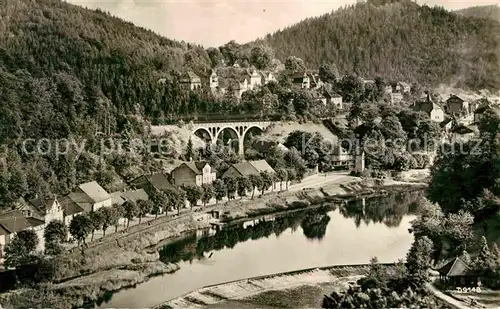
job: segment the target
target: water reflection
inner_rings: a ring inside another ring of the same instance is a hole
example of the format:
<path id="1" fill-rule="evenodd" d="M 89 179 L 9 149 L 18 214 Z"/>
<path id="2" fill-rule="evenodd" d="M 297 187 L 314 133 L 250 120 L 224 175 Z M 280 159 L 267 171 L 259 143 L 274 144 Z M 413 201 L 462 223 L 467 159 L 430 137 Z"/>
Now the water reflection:
<path id="1" fill-rule="evenodd" d="M 382 223 L 388 227 L 394 228 L 399 227 L 405 215 L 414 214 L 417 210 L 418 201 L 423 197 L 423 191 L 415 191 L 398 194 L 393 194 L 382 197 L 354 200 L 338 205 L 329 205 L 314 209 L 297 211 L 286 215 L 270 216 L 227 227 L 222 229 L 212 236 L 197 238 L 195 233 L 165 246 L 160 251 L 160 260 L 166 263 L 176 263 L 182 261 L 189 261 L 206 259 L 210 256 L 210 252 L 233 248 L 239 243 L 249 240 L 256 240 L 274 235 L 278 236 L 288 229 L 295 233 L 300 226 L 306 239 L 321 241 L 324 237 L 331 218 L 328 213 L 338 207 L 343 217 L 353 219 L 357 228 L 361 228 L 361 223 L 368 225 L 372 223 L 378 224 Z"/>

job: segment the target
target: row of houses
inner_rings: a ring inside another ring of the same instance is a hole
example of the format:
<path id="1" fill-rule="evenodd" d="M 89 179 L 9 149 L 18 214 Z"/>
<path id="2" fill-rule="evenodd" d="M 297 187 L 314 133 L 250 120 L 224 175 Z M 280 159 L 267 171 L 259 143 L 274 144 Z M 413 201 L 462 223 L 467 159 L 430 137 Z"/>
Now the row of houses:
<path id="1" fill-rule="evenodd" d="M 137 202 L 141 200 L 147 200 L 156 193 L 177 187 L 194 185 L 199 186 L 212 183 L 216 178 L 216 170 L 206 162 L 184 162 L 178 166 L 170 173 L 170 177 L 162 173 L 155 173 L 141 176 L 131 181 L 127 190 L 109 193 L 95 181 L 81 184 L 68 194 L 61 197 L 37 198 L 26 201 L 20 197 L 13 209 L 0 214 L 0 263 L 3 258 L 3 252 L 5 245 L 9 243 L 17 232 L 24 230 L 33 230 L 39 238 L 38 250 L 43 251 L 45 246 L 44 241 L 44 232 L 47 225 L 54 220 L 60 220 L 68 227 L 76 215 L 90 213 L 104 207 L 110 207 L 123 204 L 127 201 Z M 275 173 L 271 166 L 264 160 L 233 164 L 223 176 L 231 175 L 235 177 L 242 176 L 248 177 L 252 174 L 258 174 L 264 171 Z M 287 184 L 279 182 L 273 183 L 273 189 L 281 188 Z M 124 224 L 125 220 L 121 219 L 119 224 Z"/>
<path id="2" fill-rule="evenodd" d="M 237 99 L 241 99 L 244 92 L 257 89 L 261 86 L 271 82 L 276 82 L 278 78 L 276 72 L 256 70 L 255 68 L 249 69 L 245 69 L 230 67 L 225 67 L 217 70 L 213 70 L 209 77 L 208 84 L 211 91 L 214 95 L 223 95 L 230 91 Z M 325 104 L 332 104 L 338 108 L 342 108 L 342 96 L 341 96 L 322 82 L 317 72 L 308 70 L 309 71 L 287 72 L 283 73 L 289 76 L 293 86 L 297 88 L 315 90 L 312 94 L 314 99 L 319 103 Z M 190 90 L 194 90 L 201 89 L 203 84 L 202 78 L 191 71 L 187 71 L 181 77 L 179 81 L 183 88 Z"/>
<path id="3" fill-rule="evenodd" d="M 451 95 L 445 102 L 439 103 L 434 102 L 430 94 L 427 94 L 425 99 L 415 102 L 411 107 L 416 111 L 426 112 L 433 121 L 440 123 L 446 122 L 449 123 L 451 119 L 455 119 L 459 124 L 469 125 L 473 123 L 478 123 L 486 110 L 493 109 L 498 109 L 498 104 L 492 102 L 485 98 L 483 98 L 470 102 L 456 95 Z"/>

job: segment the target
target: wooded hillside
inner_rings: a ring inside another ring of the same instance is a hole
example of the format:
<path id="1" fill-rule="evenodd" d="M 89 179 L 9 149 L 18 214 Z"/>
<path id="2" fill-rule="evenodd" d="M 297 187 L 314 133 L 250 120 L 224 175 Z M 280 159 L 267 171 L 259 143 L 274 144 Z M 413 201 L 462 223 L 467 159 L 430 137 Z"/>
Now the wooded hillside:
<path id="1" fill-rule="evenodd" d="M 500 21 L 500 7 L 497 5 L 491 5 L 487 6 L 477 6 L 455 11 L 455 13 L 465 16 L 470 17 L 487 18 L 492 19 L 498 21 Z"/>
<path id="2" fill-rule="evenodd" d="M 410 1 L 398 1 L 394 3 L 384 4 L 388 1 L 374 0 L 369 3 L 359 3 L 316 18 L 307 19 L 295 25 L 267 36 L 264 41 L 273 48 L 277 57 L 283 61 L 291 55 L 302 58 L 309 67 L 317 67 L 324 63 L 335 64 L 341 73 L 356 72 L 365 77 L 372 78 L 378 75 L 388 79 L 398 79 L 430 85 L 446 84 L 477 89 L 485 88 L 500 89 L 500 23 L 487 19 L 464 17 L 437 7 L 420 6 Z"/>

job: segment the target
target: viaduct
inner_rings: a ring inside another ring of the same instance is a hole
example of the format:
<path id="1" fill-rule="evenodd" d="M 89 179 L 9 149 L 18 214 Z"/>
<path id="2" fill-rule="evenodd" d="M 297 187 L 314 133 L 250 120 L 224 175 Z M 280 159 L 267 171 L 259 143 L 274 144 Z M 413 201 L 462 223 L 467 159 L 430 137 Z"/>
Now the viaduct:
<path id="1" fill-rule="evenodd" d="M 229 136 L 229 142 L 232 146 L 237 142 L 239 154 L 244 154 L 244 142 L 245 138 L 250 131 L 258 130 L 262 132 L 272 124 L 272 121 L 227 121 L 225 122 L 200 122 L 189 125 L 189 128 L 192 132 L 192 134 L 197 136 L 208 142 L 215 144 L 225 136 Z M 161 127 L 160 125 L 155 127 Z"/>

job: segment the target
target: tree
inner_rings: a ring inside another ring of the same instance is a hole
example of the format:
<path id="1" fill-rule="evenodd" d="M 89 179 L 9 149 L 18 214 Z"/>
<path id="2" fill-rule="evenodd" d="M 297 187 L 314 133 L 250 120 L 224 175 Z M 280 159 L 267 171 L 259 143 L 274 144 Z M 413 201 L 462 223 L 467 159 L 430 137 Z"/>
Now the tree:
<path id="1" fill-rule="evenodd" d="M 257 46 L 253 48 L 252 49 L 250 55 L 250 61 L 257 69 L 262 70 L 267 68 L 271 65 L 273 58 L 273 54 L 272 49 L 266 46 Z"/>
<path id="2" fill-rule="evenodd" d="M 283 191 L 283 182 L 288 182 L 288 174 L 286 169 L 282 168 L 276 170 L 276 175 L 277 179 L 280 181 L 280 191 Z"/>
<path id="3" fill-rule="evenodd" d="M 217 48 L 212 47 L 207 49 L 207 53 L 210 59 L 212 68 L 215 68 L 221 64 L 224 59 L 224 58 L 222 54 L 218 48 Z"/>
<path id="4" fill-rule="evenodd" d="M 214 197 L 215 193 L 214 188 L 212 184 L 207 183 L 202 185 L 202 190 L 201 199 L 203 203 L 204 207 L 205 207 L 208 202 Z"/>
<path id="5" fill-rule="evenodd" d="M 219 200 L 220 201 L 226 196 L 227 192 L 225 183 L 221 180 L 220 179 L 216 179 L 213 183 L 213 185 L 215 193 L 216 203 L 218 204 Z"/>
<path id="6" fill-rule="evenodd" d="M 265 191 L 266 190 L 273 185 L 273 175 L 270 173 L 266 171 L 264 171 L 260 173 L 260 174 L 262 181 L 261 186 L 260 188 L 262 192 L 261 195 L 263 195 Z"/>
<path id="7" fill-rule="evenodd" d="M 299 152 L 295 147 L 291 147 L 287 153 L 285 154 L 285 158 L 286 166 L 295 170 L 296 172 L 296 179 L 298 180 L 302 180 L 307 170 L 306 162 L 305 161 L 301 156 Z"/>
<path id="8" fill-rule="evenodd" d="M 307 69 L 303 60 L 297 57 L 293 56 L 289 56 L 288 59 L 287 57 L 284 64 L 286 69 L 290 71 L 295 72 Z"/>
<path id="9" fill-rule="evenodd" d="M 201 197 L 202 196 L 202 192 L 200 187 L 195 185 L 190 185 L 188 186 L 184 186 L 183 189 L 186 193 L 186 197 L 188 201 L 192 210 L 193 206 L 196 206 L 197 202 Z"/>
<path id="10" fill-rule="evenodd" d="M 58 220 L 51 220 L 44 230 L 45 250 L 46 255 L 57 255 L 63 252 L 61 244 L 66 240 L 68 232 L 66 225 L 62 221 Z"/>
<path id="11" fill-rule="evenodd" d="M 82 253 L 83 251 L 83 247 L 85 244 L 85 240 L 87 236 L 91 233 L 93 229 L 93 225 L 92 222 L 87 215 L 76 215 L 71 221 L 69 228 L 69 231 L 72 236 L 77 240 L 79 245 L 81 244 L 82 246 Z"/>
<path id="12" fill-rule="evenodd" d="M 88 214 L 88 218 L 89 218 L 92 224 L 91 240 L 92 242 L 94 238 L 94 234 L 96 230 L 100 230 L 101 229 L 103 224 L 103 220 L 102 213 L 97 211 L 93 211 Z"/>
<path id="13" fill-rule="evenodd" d="M 259 189 L 262 185 L 262 178 L 260 174 L 252 174 L 249 176 L 249 180 L 251 184 L 252 192 L 252 199 L 254 199 L 255 190 L 256 188 Z"/>
<path id="14" fill-rule="evenodd" d="M 497 263 L 496 262 L 490 250 L 485 236 L 481 236 L 481 248 L 478 255 L 475 260 L 474 263 L 475 268 L 481 272 L 486 275 L 494 269 Z"/>
<path id="15" fill-rule="evenodd" d="M 17 233 L 12 240 L 5 247 L 5 255 L 4 266 L 11 268 L 15 268 L 24 265 L 31 264 L 35 259 L 34 253 L 36 249 L 39 242 L 38 237 L 34 231 L 30 230 L 22 230 Z"/>
<path id="16" fill-rule="evenodd" d="M 139 210 L 136 203 L 132 201 L 128 200 L 122 205 L 124 212 L 124 218 L 128 219 L 127 220 L 127 228 L 129 227 L 130 221 L 134 218 L 139 214 Z"/>
<path id="17" fill-rule="evenodd" d="M 297 178 L 297 174 L 295 170 L 293 169 L 287 169 L 287 178 L 288 180 L 286 184 L 287 185 L 286 189 L 288 192 L 289 188 L 289 182 L 295 181 Z"/>
<path id="18" fill-rule="evenodd" d="M 332 83 L 336 82 L 338 74 L 338 70 L 336 66 L 334 65 L 330 65 L 326 63 L 323 63 L 319 68 L 319 76 L 322 81 Z"/>
<path id="19" fill-rule="evenodd" d="M 237 190 L 238 194 L 240 197 L 241 200 L 243 196 L 246 196 L 247 192 L 252 186 L 252 185 L 250 181 L 247 177 L 241 176 L 237 178 Z"/>
<path id="20" fill-rule="evenodd" d="M 228 199 L 229 200 L 233 198 L 235 193 L 237 190 L 237 183 L 235 178 L 231 176 L 226 176 L 222 179 L 226 187 L 226 191 Z"/>
<path id="21" fill-rule="evenodd" d="M 150 200 L 139 200 L 137 203 L 138 208 L 139 220 L 139 225 L 141 222 L 142 218 L 152 211 L 153 207 L 153 202 Z"/>
<path id="22" fill-rule="evenodd" d="M 430 266 L 433 249 L 433 243 L 426 235 L 415 240 L 407 255 L 406 259 L 407 263 L 407 269 L 409 282 L 416 288 L 421 287 L 428 281 L 428 269 Z"/>
<path id="23" fill-rule="evenodd" d="M 114 222 L 115 229 L 115 233 L 117 232 L 119 223 L 119 218 L 123 218 L 125 213 L 124 210 L 123 205 L 116 205 L 114 206 L 113 207 L 114 211 L 116 215 L 116 219 Z"/>
<path id="24" fill-rule="evenodd" d="M 97 210 L 99 211 L 102 219 L 102 223 L 103 237 L 106 236 L 106 231 L 108 227 L 115 225 L 118 223 L 119 217 L 115 207 L 102 207 Z"/>
<path id="25" fill-rule="evenodd" d="M 363 98 L 365 89 L 364 88 L 364 84 L 362 79 L 358 76 L 354 74 L 344 75 L 339 84 L 341 93 L 343 98 L 346 102 L 357 103 L 361 103 Z"/>
<path id="26" fill-rule="evenodd" d="M 194 153 L 192 140 L 191 137 L 190 137 L 187 144 L 186 153 L 186 157 L 185 157 L 187 161 L 191 161 L 195 159 L 194 157 Z"/>

